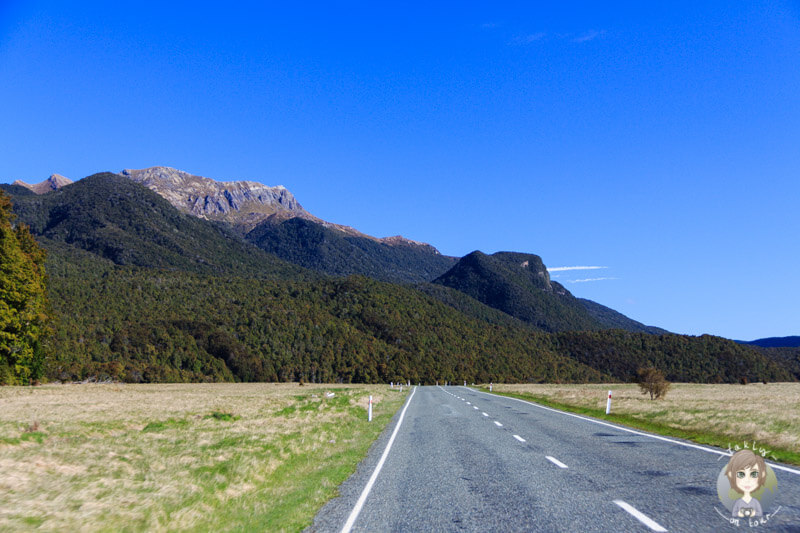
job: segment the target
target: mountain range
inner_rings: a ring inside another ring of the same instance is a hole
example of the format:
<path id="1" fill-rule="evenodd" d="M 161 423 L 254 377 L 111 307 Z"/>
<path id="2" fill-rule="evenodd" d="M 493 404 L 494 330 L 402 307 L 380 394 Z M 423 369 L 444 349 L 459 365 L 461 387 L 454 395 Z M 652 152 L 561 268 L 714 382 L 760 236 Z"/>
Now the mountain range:
<path id="1" fill-rule="evenodd" d="M 576 298 L 550 278 L 540 256 L 508 252 L 487 255 L 477 251 L 459 259 L 442 255 L 433 246 L 398 237 L 379 239 L 345 226 L 323 221 L 306 211 L 285 187 L 268 187 L 255 182 L 219 182 L 166 167 L 97 174 L 72 183 L 55 175 L 39 185 L 15 184 L 2 186 L 12 197 L 16 213 L 49 252 L 48 269 L 57 322 L 50 376 L 68 379 L 100 374 L 129 381 L 290 380 L 390 381 L 405 377 L 420 381 L 452 379 L 523 381 L 630 380 L 640 365 L 659 364 L 671 379 L 687 381 L 737 381 L 744 373 L 752 380 L 794 379 L 798 365 L 792 353 L 777 356 L 715 337 L 685 337 L 639 323 L 598 303 Z"/>

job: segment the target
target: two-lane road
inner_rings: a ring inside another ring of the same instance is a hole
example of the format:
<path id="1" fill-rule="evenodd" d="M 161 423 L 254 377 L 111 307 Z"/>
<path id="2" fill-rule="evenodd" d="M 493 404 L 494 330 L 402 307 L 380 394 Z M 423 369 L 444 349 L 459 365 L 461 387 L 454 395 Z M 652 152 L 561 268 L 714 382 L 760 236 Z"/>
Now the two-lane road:
<path id="1" fill-rule="evenodd" d="M 716 481 L 728 458 L 721 451 L 649 435 L 517 400 L 488 394 L 463 387 L 419 387 L 354 476 L 340 488 L 342 496 L 329 503 L 317 516 L 311 531 L 440 531 L 729 531 L 753 529 L 745 518 L 737 525 L 728 523 L 726 510 L 717 498 Z M 766 531 L 800 531 L 800 469 L 775 469 L 779 486 L 769 521 L 757 528 Z"/>

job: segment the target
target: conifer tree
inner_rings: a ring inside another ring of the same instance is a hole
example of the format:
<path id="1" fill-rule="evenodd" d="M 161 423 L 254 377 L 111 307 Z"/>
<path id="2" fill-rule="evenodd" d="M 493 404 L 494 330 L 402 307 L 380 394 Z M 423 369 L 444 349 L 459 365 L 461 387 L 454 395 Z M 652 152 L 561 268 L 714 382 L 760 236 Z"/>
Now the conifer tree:
<path id="1" fill-rule="evenodd" d="M 0 190 L 0 384 L 31 384 L 43 375 L 44 355 L 41 345 L 42 336 L 46 330 L 49 317 L 45 272 L 44 268 L 45 252 L 36 242 L 25 224 L 14 225 L 11 199 Z"/>

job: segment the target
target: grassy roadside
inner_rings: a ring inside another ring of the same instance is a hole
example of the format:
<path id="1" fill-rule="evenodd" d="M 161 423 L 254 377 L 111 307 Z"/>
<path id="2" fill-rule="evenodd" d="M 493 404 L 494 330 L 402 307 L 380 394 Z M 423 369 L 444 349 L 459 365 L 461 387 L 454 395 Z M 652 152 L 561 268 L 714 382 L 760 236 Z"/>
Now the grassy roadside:
<path id="1" fill-rule="evenodd" d="M 666 436 L 679 438 L 702 444 L 728 449 L 756 446 L 768 459 L 800 466 L 800 383 L 774 383 L 776 384 L 724 385 L 674 384 L 665 399 L 651 400 L 641 395 L 636 384 L 572 385 L 514 385 L 494 384 L 493 393 L 535 402 L 542 405 Z M 605 415 L 605 409 L 608 390 L 613 390 L 611 414 Z M 488 393 L 487 385 L 479 388 Z"/>
<path id="2" fill-rule="evenodd" d="M 317 510 L 336 493 L 336 487 L 350 475 L 407 396 L 385 386 L 268 384 L 187 384 L 113 385 L 50 385 L 34 388 L 0 387 L 0 522 L 1 531 L 184 531 L 298 531 L 310 524 Z M 374 398 L 374 422 L 366 422 L 368 395 Z"/>

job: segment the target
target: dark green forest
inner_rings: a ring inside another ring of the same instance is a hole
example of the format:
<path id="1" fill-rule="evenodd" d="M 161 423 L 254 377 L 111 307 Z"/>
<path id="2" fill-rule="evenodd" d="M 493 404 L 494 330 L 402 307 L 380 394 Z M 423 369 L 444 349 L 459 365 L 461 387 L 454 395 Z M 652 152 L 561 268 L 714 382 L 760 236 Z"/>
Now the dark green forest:
<path id="1" fill-rule="evenodd" d="M 633 381 L 640 366 L 651 365 L 662 368 L 670 381 L 737 382 L 743 376 L 751 380 L 793 380 L 789 371 L 752 348 L 711 336 L 652 335 L 615 330 L 547 334 L 509 321 L 505 325 L 466 315 L 415 289 L 356 276 L 312 281 L 258 280 L 247 277 L 225 277 L 116 265 L 80 250 L 60 251 L 61 244 L 49 243 L 57 253 L 50 253 L 51 300 L 58 320 L 48 370 L 51 379 L 78 380 L 90 377 L 136 382 L 175 381 L 249 381 L 382 382 L 406 380 L 425 383 L 441 380 L 479 382 L 566 382 Z M 483 307 L 474 301 L 473 310 Z"/>
<path id="2" fill-rule="evenodd" d="M 547 349 L 546 337 L 536 337 L 529 329 L 498 326 L 467 317 L 419 291 L 362 277 L 336 278 L 307 282 L 264 280 L 233 276 L 223 277 L 115 265 L 74 249 L 71 254 L 50 253 L 51 298 L 58 320 L 50 370 L 53 379 L 74 380 L 92 376 L 130 381 L 205 381 L 209 380 L 386 382 L 407 379 L 428 384 L 436 380 L 505 381 L 600 381 L 611 377 Z"/>
<path id="3" fill-rule="evenodd" d="M 42 375 L 51 380 L 111 379 L 129 382 L 234 381 L 379 382 L 410 380 L 423 383 L 438 381 L 499 382 L 591 382 L 635 380 L 638 367 L 655 365 L 672 381 L 720 382 L 793 380 L 800 377 L 796 356 L 762 351 L 724 339 L 608 329 L 557 283 L 546 284 L 539 257 L 527 254 L 471 254 L 435 283 L 395 284 L 363 276 L 333 277 L 282 260 L 246 241 L 228 227 L 182 214 L 157 194 L 120 176 L 100 173 L 46 195 L 14 194 L 15 211 L 47 251 L 48 294 L 52 311 L 51 336 L 42 343 Z M 398 268 L 430 268 L 432 264 L 403 257 Z M 536 263 L 520 273 L 519 261 Z M 383 263 L 393 256 L 384 254 L 370 268 Z"/>
<path id="4" fill-rule="evenodd" d="M 367 238 L 345 234 L 317 223 L 299 218 L 293 218 L 276 224 L 269 220 L 257 226 L 246 235 L 247 240 L 264 250 L 292 263 L 332 276 L 361 275 L 384 281 L 399 283 L 409 283 L 429 281 L 445 272 L 455 264 L 457 259 L 439 254 L 428 245 L 398 244 L 390 245 Z"/>

